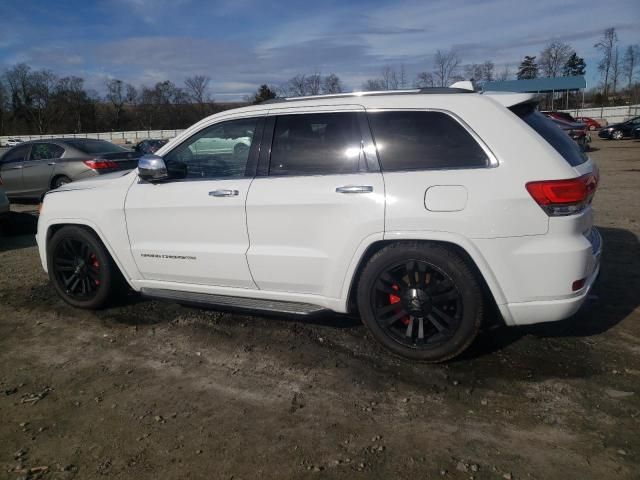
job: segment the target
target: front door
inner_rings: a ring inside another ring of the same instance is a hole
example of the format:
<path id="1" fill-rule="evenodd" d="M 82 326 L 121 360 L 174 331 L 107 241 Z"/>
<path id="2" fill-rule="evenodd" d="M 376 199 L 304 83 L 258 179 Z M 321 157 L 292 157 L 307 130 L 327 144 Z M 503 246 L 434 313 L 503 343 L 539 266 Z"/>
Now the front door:
<path id="1" fill-rule="evenodd" d="M 257 176 L 252 184 L 247 201 L 247 216 L 249 229 L 250 245 L 247 256 L 254 280 L 260 289 L 283 292 L 313 294 L 331 298 L 340 298 L 347 270 L 359 246 L 369 237 L 382 234 L 384 229 L 384 184 L 375 159 L 365 153 L 371 141 L 362 109 L 355 106 L 349 111 L 320 113 L 300 112 L 293 108 L 284 111 L 267 121 L 264 138 L 272 141 L 270 157 L 268 148 L 262 147 L 259 171 L 263 176 Z"/>
<path id="2" fill-rule="evenodd" d="M 0 176 L 3 180 L 3 186 L 8 197 L 12 198 L 24 196 L 23 180 L 22 173 L 25 159 L 29 152 L 30 145 L 21 145 L 7 152 L 0 160 Z"/>
<path id="3" fill-rule="evenodd" d="M 133 256 L 144 279 L 162 282 L 175 282 L 204 285 L 249 288 L 255 288 L 245 257 L 249 244 L 246 224 L 245 201 L 255 170 L 261 133 L 262 120 L 257 118 L 244 118 L 221 122 L 205 128 L 177 146 L 163 157 L 172 178 L 162 183 L 150 183 L 139 180 L 132 185 L 128 193 L 125 204 L 127 227 Z M 224 151 L 211 145 L 228 144 Z"/>

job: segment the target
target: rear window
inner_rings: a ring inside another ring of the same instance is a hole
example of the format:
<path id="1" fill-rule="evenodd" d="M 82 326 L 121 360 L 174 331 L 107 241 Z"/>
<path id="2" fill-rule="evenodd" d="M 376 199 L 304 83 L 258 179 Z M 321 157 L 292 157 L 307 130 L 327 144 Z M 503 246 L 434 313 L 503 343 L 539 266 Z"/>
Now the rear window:
<path id="1" fill-rule="evenodd" d="M 486 153 L 463 126 L 449 115 L 441 112 L 427 111 L 384 111 L 369 113 L 369 120 L 383 171 L 472 168 L 483 167 L 489 163 Z"/>
<path id="2" fill-rule="evenodd" d="M 100 140 L 66 140 L 64 142 L 85 153 L 90 154 L 115 153 L 128 152 L 129 150 L 106 141 Z"/>
<path id="3" fill-rule="evenodd" d="M 510 108 L 511 110 L 543 138 L 572 166 L 576 166 L 586 162 L 588 158 L 575 141 L 571 139 L 567 133 L 560 128 L 551 120 L 541 113 L 536 110 L 534 105 L 530 104 L 520 104 Z"/>

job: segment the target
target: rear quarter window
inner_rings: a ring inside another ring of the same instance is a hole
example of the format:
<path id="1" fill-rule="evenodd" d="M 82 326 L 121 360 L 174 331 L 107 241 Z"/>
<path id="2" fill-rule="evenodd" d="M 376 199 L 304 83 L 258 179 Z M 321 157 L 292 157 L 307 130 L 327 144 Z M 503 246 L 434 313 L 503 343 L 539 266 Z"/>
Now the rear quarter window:
<path id="1" fill-rule="evenodd" d="M 383 171 L 474 168 L 488 166 L 489 160 L 486 153 L 467 130 L 451 116 L 443 112 L 425 111 L 385 111 L 381 112 L 370 112 L 368 116 Z"/>
<path id="2" fill-rule="evenodd" d="M 562 156 L 568 164 L 574 167 L 587 161 L 588 157 L 580 148 L 574 140 L 570 138 L 568 134 L 555 125 L 550 119 L 535 109 L 535 105 L 529 104 L 519 104 L 509 109 L 514 113 L 538 134 Z"/>

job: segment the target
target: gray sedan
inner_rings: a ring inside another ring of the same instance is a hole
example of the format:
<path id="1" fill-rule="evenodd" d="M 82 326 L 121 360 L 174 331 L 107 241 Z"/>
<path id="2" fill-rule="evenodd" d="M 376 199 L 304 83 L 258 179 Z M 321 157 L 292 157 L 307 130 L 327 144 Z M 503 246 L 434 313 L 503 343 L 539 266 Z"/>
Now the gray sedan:
<path id="1" fill-rule="evenodd" d="M 0 174 L 6 194 L 12 200 L 40 200 L 46 192 L 72 181 L 121 170 L 129 170 L 137 167 L 137 160 L 141 154 L 124 148 L 103 140 L 87 139 L 51 139 L 25 142 L 7 151 L 0 159 Z"/>

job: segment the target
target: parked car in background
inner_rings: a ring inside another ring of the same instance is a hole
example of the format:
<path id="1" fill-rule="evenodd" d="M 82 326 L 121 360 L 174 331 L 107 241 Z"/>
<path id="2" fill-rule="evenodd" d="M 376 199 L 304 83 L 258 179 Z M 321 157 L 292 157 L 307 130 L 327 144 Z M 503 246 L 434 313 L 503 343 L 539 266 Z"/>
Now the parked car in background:
<path id="1" fill-rule="evenodd" d="M 602 125 L 598 122 L 592 118 L 588 117 L 576 117 L 576 121 L 583 123 L 587 125 L 588 130 L 592 131 L 601 129 Z"/>
<path id="2" fill-rule="evenodd" d="M 136 168 L 140 154 L 103 140 L 89 139 L 48 139 L 25 142 L 5 152 L 0 159 L 0 175 L 3 179 L 7 196 L 12 200 L 40 200 L 47 191 L 73 181 L 116 171 Z"/>
<path id="3" fill-rule="evenodd" d="M 582 151 L 588 151 L 591 139 L 587 132 L 585 124 L 560 120 L 554 117 L 549 117 L 555 125 L 564 131 L 575 141 Z"/>
<path id="4" fill-rule="evenodd" d="M 10 138 L 5 142 L 5 146 L 8 147 L 12 147 L 22 143 L 22 140 L 18 138 Z"/>
<path id="5" fill-rule="evenodd" d="M 10 210 L 10 203 L 5 191 L 3 185 L 2 177 L 0 175 L 0 220 L 6 216 L 7 216 Z"/>
<path id="6" fill-rule="evenodd" d="M 373 92 L 288 99 L 231 110 L 205 118 L 151 156 L 141 157 L 138 169 L 122 175 L 96 178 L 60 187 L 46 195 L 38 222 L 37 241 L 42 264 L 59 296 L 78 308 L 104 308 L 124 282 L 146 297 L 221 308 L 309 315 L 329 311 L 359 315 L 374 339 L 396 354 L 418 361 L 445 361 L 467 349 L 492 311 L 499 311 L 508 326 L 560 320 L 574 314 L 586 298 L 600 268 L 601 238 L 594 226 L 591 204 L 598 182 L 597 167 L 570 138 L 536 110 L 535 95 L 505 92 L 479 93 L 460 88 L 434 88 L 402 93 Z"/>
<path id="7" fill-rule="evenodd" d="M 154 153 L 169 141 L 165 139 L 146 139 L 137 143 L 133 148 L 133 150 L 142 154 L 150 154 Z"/>
<path id="8" fill-rule="evenodd" d="M 640 127 L 640 116 L 618 123 L 609 125 L 601 129 L 598 134 L 599 138 L 619 140 L 632 137 L 632 133 L 636 127 Z"/>

